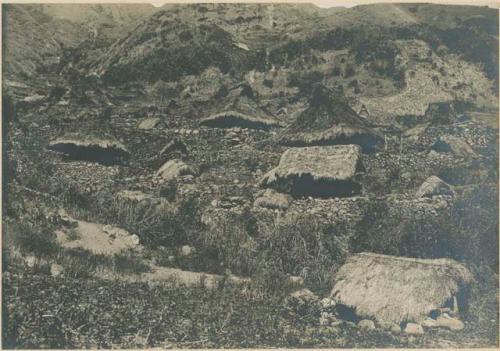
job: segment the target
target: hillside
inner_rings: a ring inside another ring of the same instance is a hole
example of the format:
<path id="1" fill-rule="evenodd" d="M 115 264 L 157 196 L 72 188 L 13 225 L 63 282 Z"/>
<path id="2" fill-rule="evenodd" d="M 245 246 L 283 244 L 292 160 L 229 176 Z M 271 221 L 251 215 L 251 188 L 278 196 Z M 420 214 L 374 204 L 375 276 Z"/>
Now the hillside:
<path id="1" fill-rule="evenodd" d="M 392 348 L 498 348 L 498 11 L 487 7 L 420 4 L 381 4 L 325 9 L 309 4 L 203 4 L 150 5 L 114 4 L 3 4 L 3 236 L 2 345 L 11 348 Z"/>

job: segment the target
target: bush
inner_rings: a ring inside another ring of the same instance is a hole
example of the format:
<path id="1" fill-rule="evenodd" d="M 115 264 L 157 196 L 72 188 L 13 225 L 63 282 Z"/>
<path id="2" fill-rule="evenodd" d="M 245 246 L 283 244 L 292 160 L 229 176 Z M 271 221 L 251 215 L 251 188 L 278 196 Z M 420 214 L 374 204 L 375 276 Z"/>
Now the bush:
<path id="1" fill-rule="evenodd" d="M 344 78 L 348 78 L 354 76 L 356 72 L 355 71 L 354 65 L 350 64 L 347 64 L 344 71 Z"/>
<path id="2" fill-rule="evenodd" d="M 27 221 L 21 221 L 9 226 L 9 231 L 7 235 L 10 235 L 14 243 L 20 250 L 24 254 L 30 254 L 39 259 L 48 257 L 54 254 L 58 251 L 58 246 L 55 240 L 55 235 L 51 226 L 40 221 L 35 222 L 35 223 Z"/>
<path id="3" fill-rule="evenodd" d="M 383 201 L 373 201 L 365 211 L 365 215 L 357 227 L 355 236 L 351 242 L 351 248 L 353 252 L 369 251 L 383 254 L 422 258 L 436 258 L 449 257 L 476 266 L 488 266 L 498 271 L 498 207 L 497 202 L 498 188 L 492 189 L 488 186 L 480 186 L 470 190 L 458 198 L 450 209 L 435 216 L 428 216 L 424 218 L 401 218 L 390 214 L 388 205 Z"/>
<path id="4" fill-rule="evenodd" d="M 345 228 L 335 227 L 324 224 L 320 224 L 314 216 L 303 216 L 278 223 L 274 230 L 270 230 L 260 234 L 258 241 L 259 245 L 258 251 L 260 255 L 259 261 L 272 262 L 274 267 L 287 274 L 303 276 L 306 285 L 315 290 L 327 291 L 330 287 L 331 274 L 345 258 L 348 249 L 342 238 L 341 234 L 346 232 Z"/>

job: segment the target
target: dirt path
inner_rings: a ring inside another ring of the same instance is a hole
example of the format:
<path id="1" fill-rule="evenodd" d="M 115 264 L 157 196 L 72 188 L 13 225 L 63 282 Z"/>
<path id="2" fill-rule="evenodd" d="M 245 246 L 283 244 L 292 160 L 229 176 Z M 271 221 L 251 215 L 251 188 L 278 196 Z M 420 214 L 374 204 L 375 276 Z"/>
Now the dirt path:
<path id="1" fill-rule="evenodd" d="M 137 246 L 133 236 L 125 230 L 107 225 L 100 224 L 77 220 L 77 225 L 74 229 L 56 230 L 57 240 L 62 247 L 69 248 L 82 248 L 96 254 L 112 255 Z"/>

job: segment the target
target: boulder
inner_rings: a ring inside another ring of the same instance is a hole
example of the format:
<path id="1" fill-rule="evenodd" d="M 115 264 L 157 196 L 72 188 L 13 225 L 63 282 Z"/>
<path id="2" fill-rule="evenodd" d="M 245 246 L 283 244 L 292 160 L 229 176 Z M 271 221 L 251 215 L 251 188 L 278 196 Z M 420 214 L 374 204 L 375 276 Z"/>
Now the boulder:
<path id="1" fill-rule="evenodd" d="M 454 192 L 450 185 L 445 182 L 436 176 L 431 176 L 425 180 L 425 181 L 416 192 L 416 198 L 428 197 L 432 197 L 438 195 L 446 195 L 453 196 Z"/>
<path id="2" fill-rule="evenodd" d="M 129 240 L 133 246 L 138 246 L 140 243 L 140 237 L 139 239 L 138 235 L 134 234 L 129 237 Z"/>
<path id="3" fill-rule="evenodd" d="M 361 186 L 356 179 L 356 174 L 363 170 L 361 159 L 361 147 L 356 145 L 336 145 L 334 146 L 318 146 L 288 149 L 282 155 L 278 166 L 265 174 L 261 181 L 261 185 L 284 192 L 289 192 L 292 196 L 339 197 L 352 196 L 361 192 Z"/>
<path id="4" fill-rule="evenodd" d="M 181 255 L 185 257 L 187 257 L 192 256 L 195 252 L 196 251 L 194 247 L 187 245 L 185 245 L 181 247 Z"/>
<path id="5" fill-rule="evenodd" d="M 330 312 L 322 311 L 324 312 L 321 312 L 319 320 L 319 324 L 322 326 L 331 325 L 338 322 L 338 321 L 334 313 Z"/>
<path id="6" fill-rule="evenodd" d="M 372 330 L 376 329 L 375 324 L 372 320 L 369 320 L 366 319 L 359 321 L 357 325 L 360 329 L 368 330 Z"/>
<path id="7" fill-rule="evenodd" d="M 404 330 L 404 333 L 410 335 L 423 335 L 424 333 L 424 331 L 421 325 L 420 324 L 412 323 L 407 323 L 407 324 Z"/>
<path id="8" fill-rule="evenodd" d="M 273 209 L 278 209 L 285 210 L 289 207 L 292 200 L 291 196 L 287 194 L 279 193 L 272 189 L 266 189 L 265 192 L 254 201 L 254 206 L 259 207 L 263 207 Z"/>
<path id="9" fill-rule="evenodd" d="M 161 178 L 164 181 L 169 181 L 183 175 L 190 175 L 194 174 L 194 170 L 188 165 L 181 160 L 177 159 L 173 159 L 168 161 L 157 171 L 156 176 Z"/>
<path id="10" fill-rule="evenodd" d="M 389 331 L 394 334 L 398 334 L 401 333 L 401 329 L 400 325 L 394 322 L 389 322 L 385 321 L 381 320 L 383 321 L 378 321 L 378 323 L 381 329 Z"/>
<path id="11" fill-rule="evenodd" d="M 401 328 L 397 323 L 396 325 L 395 323 L 391 325 L 389 329 L 391 333 L 396 334 L 400 334 L 401 332 Z"/>
<path id="12" fill-rule="evenodd" d="M 336 306 L 336 302 L 333 299 L 329 298 L 323 298 L 320 302 L 322 308 L 325 309 L 330 309 L 335 307 Z"/>
<path id="13" fill-rule="evenodd" d="M 478 156 L 474 151 L 469 144 L 460 138 L 454 136 L 446 135 L 447 136 L 442 136 L 436 141 L 432 147 L 432 149 L 438 152 L 452 153 L 454 155 L 458 157 L 467 158 L 475 158 Z"/>
<path id="14" fill-rule="evenodd" d="M 56 277 L 62 275 L 64 270 L 62 266 L 58 264 L 54 263 L 50 265 L 50 274 L 54 277 Z"/>
<path id="15" fill-rule="evenodd" d="M 157 126 L 160 121 L 160 118 L 145 118 L 147 119 L 143 119 L 138 126 L 138 129 L 143 130 L 149 130 L 153 129 Z"/>
<path id="16" fill-rule="evenodd" d="M 436 320 L 431 318 L 426 318 L 421 324 L 423 327 L 428 328 L 434 328 L 438 326 Z"/>
<path id="17" fill-rule="evenodd" d="M 444 314 L 437 317 L 436 322 L 436 326 L 439 327 L 446 328 L 453 331 L 463 330 L 465 326 L 463 322 L 456 318 L 454 318 L 450 317 L 445 314 Z"/>
<path id="18" fill-rule="evenodd" d="M 298 276 L 290 276 L 289 278 L 289 282 L 294 285 L 298 286 L 302 286 L 304 283 L 304 279 L 302 277 Z"/>

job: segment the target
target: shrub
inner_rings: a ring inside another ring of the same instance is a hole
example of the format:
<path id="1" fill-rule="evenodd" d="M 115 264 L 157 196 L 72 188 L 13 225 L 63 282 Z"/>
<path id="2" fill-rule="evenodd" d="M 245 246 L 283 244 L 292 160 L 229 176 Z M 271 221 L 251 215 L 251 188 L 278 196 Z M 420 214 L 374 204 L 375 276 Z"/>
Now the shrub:
<path id="1" fill-rule="evenodd" d="M 29 221 L 21 221 L 9 226 L 9 233 L 14 243 L 20 249 L 21 253 L 34 255 L 37 258 L 43 258 L 48 257 L 54 254 L 58 251 L 58 246 L 55 240 L 55 235 L 51 226 L 40 221 L 34 223 Z"/>
<path id="2" fill-rule="evenodd" d="M 269 79 L 266 79 L 263 81 L 263 85 L 271 89 L 272 87 L 273 89 L 273 81 Z"/>
<path id="3" fill-rule="evenodd" d="M 136 274 L 141 273 L 148 272 L 150 269 L 149 265 L 146 264 L 141 257 L 137 256 L 138 255 L 131 251 L 128 251 L 117 254 L 115 254 L 113 258 L 113 264 L 114 268 L 117 272 L 124 273 L 132 273 Z"/>
<path id="4" fill-rule="evenodd" d="M 354 65 L 350 64 L 347 64 L 344 70 L 344 77 L 346 78 L 353 77 L 351 76 L 355 75 L 355 69 Z"/>
<path id="5" fill-rule="evenodd" d="M 172 202 L 175 200 L 177 191 L 177 182 L 174 180 L 166 182 L 161 186 L 159 193 L 160 197 L 165 197 L 168 201 Z"/>
<path id="6" fill-rule="evenodd" d="M 278 223 L 275 228 L 262 233 L 258 239 L 260 256 L 259 261 L 273 262 L 273 266 L 285 273 L 293 275 L 299 275 L 303 277 L 307 286 L 315 290 L 329 290 L 331 274 L 345 258 L 347 250 L 342 234 L 347 232 L 346 228 L 318 223 L 317 217 L 307 215 L 296 218 L 288 219 L 282 223 Z"/>
<path id="7" fill-rule="evenodd" d="M 353 252 L 369 251 L 384 254 L 422 258 L 437 258 L 448 257 L 477 266 L 488 266 L 494 269 L 498 269 L 498 209 L 497 200 L 498 190 L 487 186 L 480 186 L 470 190 L 458 198 L 450 209 L 441 213 L 437 216 L 428 216 L 424 218 L 401 218 L 390 214 L 389 207 L 383 200 L 373 201 L 365 211 L 365 215 L 356 228 L 356 235 L 351 242 L 351 248 Z"/>

